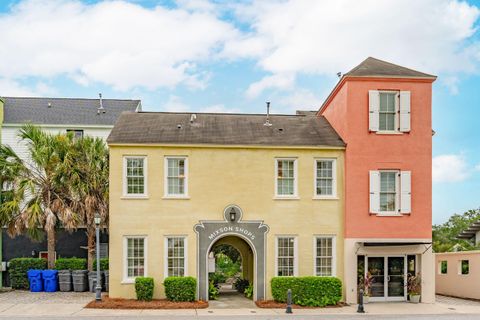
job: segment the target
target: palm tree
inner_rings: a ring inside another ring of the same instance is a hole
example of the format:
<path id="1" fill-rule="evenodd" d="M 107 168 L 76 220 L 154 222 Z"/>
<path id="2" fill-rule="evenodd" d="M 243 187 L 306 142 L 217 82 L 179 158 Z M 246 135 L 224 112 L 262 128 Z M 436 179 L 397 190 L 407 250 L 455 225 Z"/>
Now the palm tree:
<path id="1" fill-rule="evenodd" d="M 79 218 L 72 209 L 72 204 L 76 203 L 71 187 L 69 170 L 76 161 L 72 148 L 74 140 L 72 135 L 50 134 L 33 125 L 24 125 L 19 132 L 19 137 L 27 147 L 27 159 L 23 159 L 16 154 L 10 146 L 0 145 L 0 176 L 4 189 L 2 202 L 0 206 L 0 223 L 7 226 L 9 235 L 14 236 L 25 233 L 34 238 L 38 237 L 40 228 L 44 230 L 47 235 L 48 267 L 53 269 L 55 261 L 55 229 L 60 223 L 67 230 L 74 230 L 79 222 Z"/>
<path id="2" fill-rule="evenodd" d="M 82 225 L 86 228 L 88 253 L 88 269 L 93 271 L 93 263 L 95 256 L 95 226 L 94 219 L 96 212 L 101 216 L 101 227 L 105 228 L 108 224 L 108 200 L 109 164 L 108 149 L 103 139 L 90 137 L 87 136 L 76 140 L 75 147 L 76 161 L 70 170 L 71 183 L 75 197 L 75 202 L 74 209 L 79 215 Z"/>

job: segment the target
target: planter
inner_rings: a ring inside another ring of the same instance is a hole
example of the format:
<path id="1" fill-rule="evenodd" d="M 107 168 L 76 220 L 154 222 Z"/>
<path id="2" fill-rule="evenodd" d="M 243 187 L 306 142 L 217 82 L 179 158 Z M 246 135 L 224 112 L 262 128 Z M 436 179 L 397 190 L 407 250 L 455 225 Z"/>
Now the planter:
<path id="1" fill-rule="evenodd" d="M 72 273 L 73 284 L 73 288 L 75 292 L 82 292 L 87 291 L 88 287 L 88 271 L 86 270 L 73 270 Z"/>
<path id="2" fill-rule="evenodd" d="M 58 272 L 59 286 L 59 290 L 62 292 L 67 292 L 72 291 L 72 274 L 71 270 L 59 270 Z"/>
<path id="3" fill-rule="evenodd" d="M 420 302 L 421 295 L 417 294 L 411 294 L 409 295 L 410 301 L 411 303 L 415 303 L 416 304 Z"/>
<path id="4" fill-rule="evenodd" d="M 363 304 L 368 304 L 369 302 L 369 296 L 365 295 L 363 297 Z"/>

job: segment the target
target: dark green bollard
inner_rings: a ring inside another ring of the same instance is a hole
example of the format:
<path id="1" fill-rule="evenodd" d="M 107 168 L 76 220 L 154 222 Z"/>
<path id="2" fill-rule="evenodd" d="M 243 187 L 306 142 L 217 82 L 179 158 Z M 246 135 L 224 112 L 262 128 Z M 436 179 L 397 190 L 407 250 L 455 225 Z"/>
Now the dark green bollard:
<path id="1" fill-rule="evenodd" d="M 291 314 L 292 312 L 292 293 L 291 289 L 288 289 L 287 292 L 287 303 L 286 312 L 287 314 Z"/>
<path id="2" fill-rule="evenodd" d="M 364 293 L 363 289 L 360 289 L 359 294 L 359 302 L 358 306 L 357 313 L 365 313 L 364 309 L 363 298 L 363 293 Z"/>

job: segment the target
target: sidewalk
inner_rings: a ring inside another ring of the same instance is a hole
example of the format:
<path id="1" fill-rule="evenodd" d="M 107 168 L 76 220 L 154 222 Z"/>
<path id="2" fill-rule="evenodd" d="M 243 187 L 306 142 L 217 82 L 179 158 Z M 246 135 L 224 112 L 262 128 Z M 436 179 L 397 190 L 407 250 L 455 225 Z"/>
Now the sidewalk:
<path id="1" fill-rule="evenodd" d="M 84 309 L 85 304 L 93 299 L 93 294 L 89 293 L 52 294 L 44 293 L 37 293 L 33 294 L 28 292 L 14 291 L 0 294 L 0 317 L 24 316 L 29 317 L 35 316 L 56 317 L 79 316 L 83 317 L 112 316 L 146 317 L 151 316 L 182 316 L 191 318 L 209 316 L 274 316 L 285 315 L 285 309 L 262 309 L 258 308 L 226 309 L 215 308 L 186 310 L 122 310 Z M 444 297 L 439 297 L 436 304 L 413 304 L 401 302 L 395 303 L 372 303 L 365 305 L 366 314 L 375 315 L 434 315 L 447 314 L 451 315 L 458 314 L 480 314 L 480 302 Z M 294 315 L 312 316 L 317 315 L 356 315 L 357 306 L 353 305 L 339 308 L 299 309 L 293 309 Z"/>

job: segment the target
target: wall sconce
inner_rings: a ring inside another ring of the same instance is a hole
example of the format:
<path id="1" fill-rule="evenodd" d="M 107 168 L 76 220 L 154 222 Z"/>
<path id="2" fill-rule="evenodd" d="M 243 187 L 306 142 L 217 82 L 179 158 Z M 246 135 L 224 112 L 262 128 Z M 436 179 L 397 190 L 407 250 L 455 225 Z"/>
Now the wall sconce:
<path id="1" fill-rule="evenodd" d="M 230 211 L 230 219 L 232 222 L 236 220 L 236 212 L 235 208 L 232 207 Z"/>

